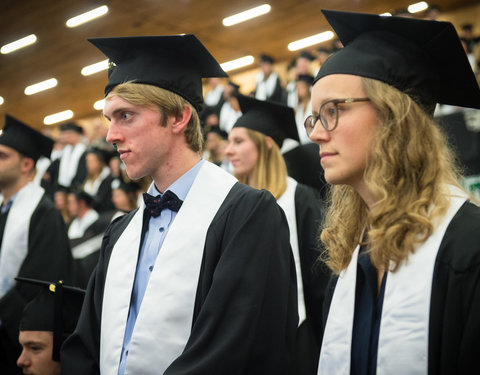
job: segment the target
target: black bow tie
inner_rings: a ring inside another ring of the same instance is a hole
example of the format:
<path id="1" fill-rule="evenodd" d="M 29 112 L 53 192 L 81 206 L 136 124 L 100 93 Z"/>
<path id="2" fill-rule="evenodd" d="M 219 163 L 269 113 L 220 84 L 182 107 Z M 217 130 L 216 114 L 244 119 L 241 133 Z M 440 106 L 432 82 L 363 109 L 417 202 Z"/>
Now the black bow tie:
<path id="1" fill-rule="evenodd" d="M 154 197 L 147 193 L 143 193 L 143 198 L 147 209 L 150 213 L 152 217 L 158 217 L 161 213 L 162 210 L 167 208 L 173 211 L 178 212 L 183 202 L 172 192 L 168 190 L 162 197 L 159 195 Z"/>

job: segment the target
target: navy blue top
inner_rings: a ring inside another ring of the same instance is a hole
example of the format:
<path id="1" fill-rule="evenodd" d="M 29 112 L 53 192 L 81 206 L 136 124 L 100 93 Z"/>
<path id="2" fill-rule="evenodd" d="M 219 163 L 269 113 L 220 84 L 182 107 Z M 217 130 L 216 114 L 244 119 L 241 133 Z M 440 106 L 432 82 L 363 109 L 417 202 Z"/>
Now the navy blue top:
<path id="1" fill-rule="evenodd" d="M 376 375 L 376 369 L 379 333 L 387 272 L 385 272 L 381 285 L 379 294 L 378 291 L 377 271 L 371 262 L 369 254 L 365 253 L 365 249 L 363 245 L 360 249 L 358 258 L 356 288 L 354 320 L 352 336 L 351 357 L 351 375 Z"/>

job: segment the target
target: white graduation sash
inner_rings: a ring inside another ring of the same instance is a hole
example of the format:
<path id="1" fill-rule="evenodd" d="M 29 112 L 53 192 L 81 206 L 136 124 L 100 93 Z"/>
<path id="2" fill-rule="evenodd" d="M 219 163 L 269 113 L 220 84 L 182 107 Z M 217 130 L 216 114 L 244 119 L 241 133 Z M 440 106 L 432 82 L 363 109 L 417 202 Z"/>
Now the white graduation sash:
<path id="1" fill-rule="evenodd" d="M 295 263 L 297 279 L 297 286 L 299 325 L 305 320 L 306 316 L 305 303 L 303 291 L 303 281 L 301 269 L 301 263 L 299 249 L 297 230 L 297 225 L 295 203 L 295 193 L 298 182 L 291 177 L 287 177 L 287 189 L 277 201 L 279 205 L 285 213 L 289 227 L 290 237 L 290 243 Z"/>
<path id="2" fill-rule="evenodd" d="M 380 328 L 377 361 L 377 374 L 428 374 L 428 347 L 431 289 L 436 256 L 448 225 L 467 198 L 464 192 L 450 185 L 451 202 L 447 213 L 436 222 L 433 234 L 410 255 L 408 260 L 396 273 L 390 272 L 386 281 Z M 358 246 L 352 255 L 352 259 L 347 269 L 340 273 L 333 296 L 325 330 L 320 356 L 318 374 L 350 374 L 351 347 L 354 311 L 357 263 L 359 248 Z"/>
<path id="3" fill-rule="evenodd" d="M 2 297 L 9 289 L 15 285 L 15 278 L 28 252 L 28 236 L 31 217 L 39 203 L 44 193 L 44 189 L 35 183 L 31 182 L 19 190 L 10 208 L 5 226 L 0 253 L 0 297 Z"/>
<path id="4" fill-rule="evenodd" d="M 71 183 L 77 172 L 79 160 L 86 149 L 86 145 L 79 143 L 74 146 L 70 145 L 65 146 L 64 150 L 61 157 L 59 168 L 58 183 L 63 186 L 70 187 Z"/>
<path id="5" fill-rule="evenodd" d="M 146 290 L 131 339 L 125 374 L 162 374 L 175 359 L 182 353 L 190 335 L 196 294 L 207 231 L 220 206 L 236 181 L 234 177 L 211 163 L 205 161 L 167 234 L 158 256 Z M 126 325 L 140 244 L 144 206 L 143 201 L 141 206 L 115 245 L 111 255 L 106 278 L 103 303 L 100 354 L 100 367 L 102 375 L 117 375 Z"/>

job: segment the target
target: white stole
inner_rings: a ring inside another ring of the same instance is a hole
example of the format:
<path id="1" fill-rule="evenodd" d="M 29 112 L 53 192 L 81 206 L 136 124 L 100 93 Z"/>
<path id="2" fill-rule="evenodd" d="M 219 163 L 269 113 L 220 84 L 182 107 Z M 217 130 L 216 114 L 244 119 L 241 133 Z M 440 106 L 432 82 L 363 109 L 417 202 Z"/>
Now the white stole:
<path id="1" fill-rule="evenodd" d="M 214 217 L 236 180 L 233 176 L 205 160 L 183 204 L 169 230 L 158 256 L 148 284 L 133 332 L 126 364 L 125 374 L 162 374 L 183 351 L 190 335 L 196 294 L 207 231 Z M 144 207 L 143 203 L 115 245 L 111 255 L 106 278 L 103 303 L 100 354 L 100 367 L 102 375 L 117 375 L 135 274 L 141 235 Z"/>
<path id="2" fill-rule="evenodd" d="M 58 183 L 63 186 L 69 187 L 71 184 L 73 179 L 77 173 L 79 160 L 86 149 L 86 145 L 79 143 L 74 146 L 70 145 L 65 146 L 61 158 L 59 168 Z"/>
<path id="3" fill-rule="evenodd" d="M 28 237 L 31 217 L 39 203 L 44 193 L 44 189 L 32 182 L 31 182 L 19 190 L 10 208 L 5 226 L 0 253 L 0 297 L 2 297 L 9 289 L 15 285 L 15 278 L 28 252 Z"/>
<path id="4" fill-rule="evenodd" d="M 301 264 L 298 241 L 297 226 L 295 202 L 295 192 L 298 184 L 297 181 L 290 177 L 287 177 L 287 189 L 277 201 L 279 205 L 285 213 L 289 227 L 290 237 L 290 243 L 295 263 L 297 279 L 298 310 L 299 318 L 299 325 L 306 319 L 306 313 L 303 289 L 303 281 L 301 269 Z"/>
<path id="5" fill-rule="evenodd" d="M 380 328 L 377 361 L 377 374 L 428 374 L 428 347 L 431 289 L 436 257 L 447 227 L 467 198 L 461 190 L 450 185 L 450 205 L 446 214 L 437 221 L 432 234 L 424 243 L 418 246 L 414 254 L 410 255 L 407 262 L 395 273 L 390 272 L 386 281 Z M 354 250 L 349 267 L 340 273 L 333 296 L 327 320 L 320 356 L 318 374 L 350 374 L 351 350 L 355 297 L 356 276 L 359 247 Z"/>

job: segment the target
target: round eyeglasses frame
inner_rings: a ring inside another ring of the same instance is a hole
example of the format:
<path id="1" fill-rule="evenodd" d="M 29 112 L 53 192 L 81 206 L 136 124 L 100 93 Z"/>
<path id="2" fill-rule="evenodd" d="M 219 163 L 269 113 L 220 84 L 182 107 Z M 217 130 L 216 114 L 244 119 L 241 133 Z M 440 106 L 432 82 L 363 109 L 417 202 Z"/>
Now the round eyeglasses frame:
<path id="1" fill-rule="evenodd" d="M 370 101 L 370 98 L 347 98 L 343 99 L 334 99 L 324 102 L 321 106 L 318 115 L 314 114 L 310 115 L 305 119 L 304 126 L 306 130 L 308 136 L 310 136 L 314 129 L 316 124 L 319 120 L 325 130 L 331 132 L 337 127 L 339 114 L 338 113 L 338 104 L 348 104 L 357 102 L 361 102 Z M 328 113 L 326 112 L 333 109 L 333 113 Z"/>

